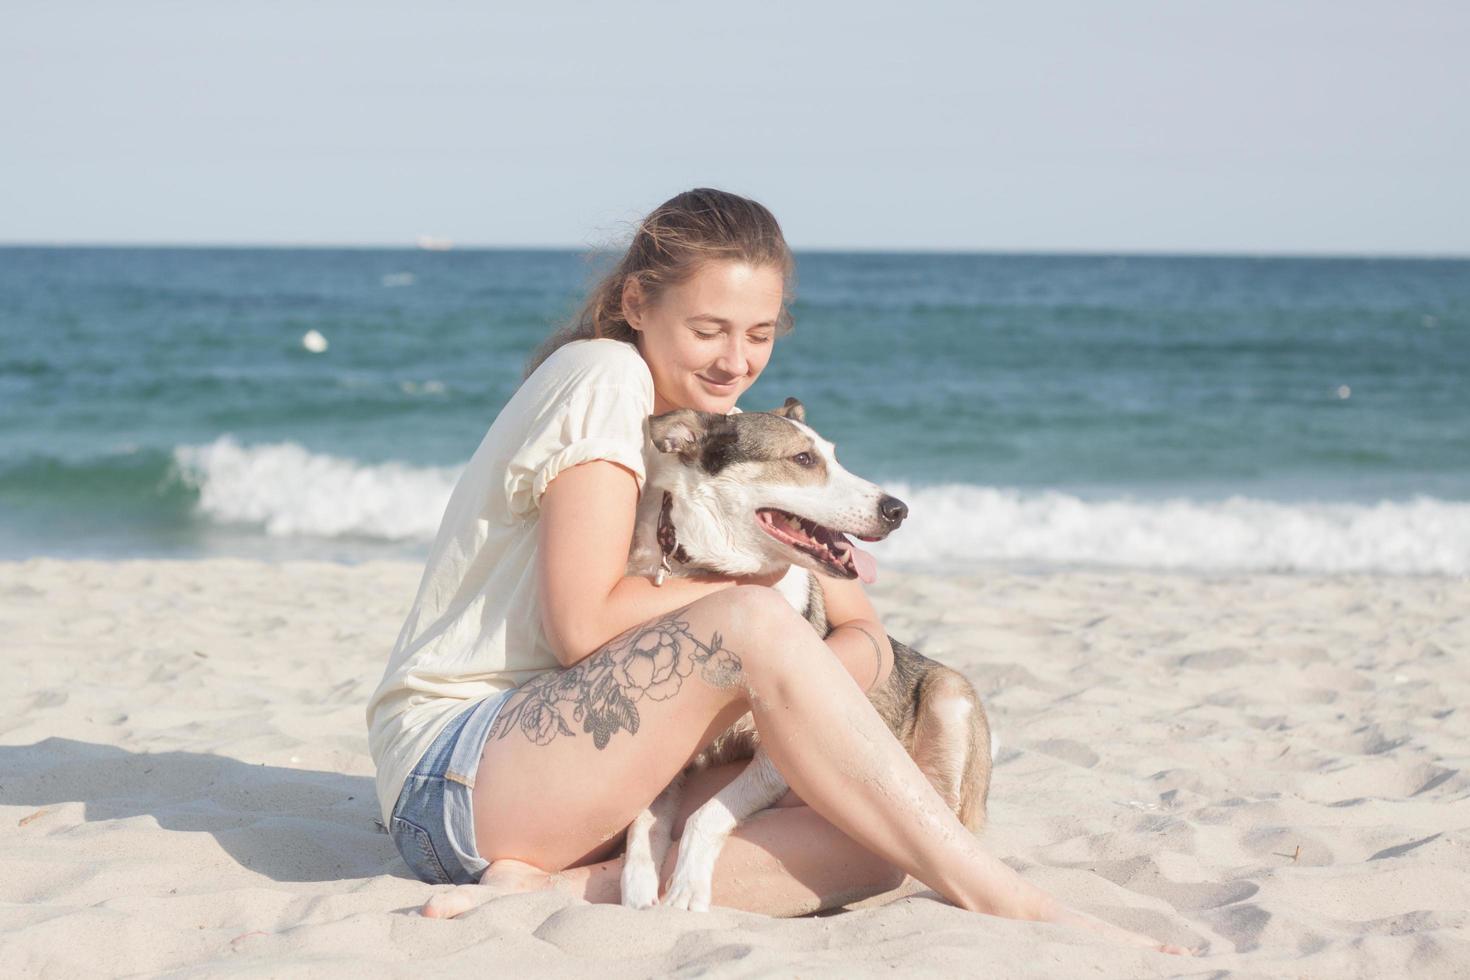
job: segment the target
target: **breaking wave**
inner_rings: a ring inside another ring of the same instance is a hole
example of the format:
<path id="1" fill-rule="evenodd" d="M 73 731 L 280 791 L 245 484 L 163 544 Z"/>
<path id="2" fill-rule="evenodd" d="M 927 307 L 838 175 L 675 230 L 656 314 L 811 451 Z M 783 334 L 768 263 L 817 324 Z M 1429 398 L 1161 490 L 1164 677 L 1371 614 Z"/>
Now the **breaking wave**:
<path id="1" fill-rule="evenodd" d="M 953 568 L 992 563 L 1022 563 L 1211 571 L 1365 572 L 1460 575 L 1470 573 L 1470 503 L 1422 497 L 1373 503 L 1276 501 L 1241 497 L 1222 499 L 1088 499 L 1056 491 L 1021 491 L 963 484 L 910 486 L 884 484 L 909 504 L 911 517 L 889 540 L 869 547 L 884 565 L 900 568 Z M 197 490 L 196 513 L 213 522 L 255 525 L 270 536 L 358 537 L 431 542 L 461 467 L 415 467 L 397 463 L 364 464 L 347 458 L 314 453 L 292 443 L 243 446 L 227 435 L 207 445 L 176 447 L 173 457 L 181 478 Z"/>
<path id="2" fill-rule="evenodd" d="M 1470 571 L 1470 504 L 1424 497 L 1368 504 L 1339 502 L 1280 502 L 1239 496 L 1211 502 L 1184 498 L 1157 500 L 1088 500 L 1055 491 L 1029 492 L 965 485 L 910 488 L 894 485 L 886 488 L 909 503 L 911 517 L 897 534 L 872 549 L 876 555 L 898 565 L 915 566 L 925 563 L 1023 562 L 1139 568 L 1239 571 L 1381 572 L 1400 574 L 1465 574 Z"/>
<path id="3" fill-rule="evenodd" d="M 206 445 L 177 447 L 173 454 L 181 477 L 198 490 L 197 513 L 211 520 L 228 524 L 255 524 L 270 536 L 366 537 L 397 541 L 433 539 L 461 467 L 414 467 L 399 463 L 363 464 L 348 458 L 311 452 L 293 442 L 244 446 L 226 435 Z"/>

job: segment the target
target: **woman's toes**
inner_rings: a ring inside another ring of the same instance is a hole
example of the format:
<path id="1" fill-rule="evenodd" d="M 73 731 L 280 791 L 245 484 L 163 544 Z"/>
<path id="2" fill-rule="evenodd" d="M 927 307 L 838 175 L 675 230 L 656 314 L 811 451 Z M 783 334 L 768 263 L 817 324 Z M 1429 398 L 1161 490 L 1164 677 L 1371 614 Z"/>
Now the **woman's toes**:
<path id="1" fill-rule="evenodd" d="M 462 914 L 495 897 L 495 891 L 476 885 L 460 885 L 449 891 L 432 896 L 421 909 L 421 913 L 424 917 L 435 918 L 452 918 Z"/>

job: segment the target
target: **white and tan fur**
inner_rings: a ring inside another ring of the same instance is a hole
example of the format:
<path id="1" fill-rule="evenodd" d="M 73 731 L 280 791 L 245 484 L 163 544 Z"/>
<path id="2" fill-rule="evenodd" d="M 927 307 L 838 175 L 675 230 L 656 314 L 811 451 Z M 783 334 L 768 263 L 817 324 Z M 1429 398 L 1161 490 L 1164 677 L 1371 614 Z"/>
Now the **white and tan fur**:
<path id="1" fill-rule="evenodd" d="M 628 571 L 656 578 L 707 571 L 733 575 L 770 574 L 788 568 L 777 588 L 823 637 L 828 629 L 821 585 L 813 571 L 852 579 L 856 567 L 836 568 L 762 530 L 756 511 L 775 508 L 838 531 L 872 540 L 885 536 L 902 521 L 907 508 L 876 486 L 849 473 L 837 463 L 833 446 L 805 424 L 801 403 L 790 399 L 776 412 L 721 416 L 684 410 L 650 418 L 646 426 L 646 484 L 640 501 Z M 982 704 L 966 678 L 889 637 L 895 659 L 888 679 L 868 694 L 880 714 L 965 825 L 976 833 L 983 827 L 991 764 L 990 731 Z M 728 835 L 746 817 L 777 802 L 789 788 L 763 749 L 748 714 L 693 760 L 687 770 L 749 758 L 745 770 L 686 819 L 674 872 L 661 904 L 695 910 L 709 909 L 715 862 Z M 622 904 L 638 909 L 659 904 L 659 870 L 670 847 L 685 774 L 681 774 L 629 827 L 622 879 Z M 661 528 L 677 537 L 678 552 L 671 555 L 660 539 Z"/>

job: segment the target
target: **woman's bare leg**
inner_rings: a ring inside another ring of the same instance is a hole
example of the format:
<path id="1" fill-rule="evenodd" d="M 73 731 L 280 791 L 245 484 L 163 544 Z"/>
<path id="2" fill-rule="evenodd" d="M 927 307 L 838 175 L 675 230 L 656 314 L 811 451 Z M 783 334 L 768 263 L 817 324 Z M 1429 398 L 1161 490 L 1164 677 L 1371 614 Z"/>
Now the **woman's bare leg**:
<path id="1" fill-rule="evenodd" d="M 789 784 L 814 810 L 883 861 L 898 867 L 966 909 L 1017 918 L 1070 922 L 1145 945 L 1157 943 L 1070 911 L 981 848 L 931 786 L 827 647 L 774 589 L 740 586 L 711 595 L 675 613 L 629 631 L 572 668 L 535 678 L 509 698 L 490 734 L 473 790 L 477 847 L 488 860 L 510 859 L 553 871 L 607 857 L 627 826 L 697 751 L 747 709 L 753 712 L 762 743 Z"/>
<path id="2" fill-rule="evenodd" d="M 832 909 L 898 889 L 907 879 L 906 875 L 845 835 L 790 792 L 774 807 L 758 812 L 740 823 L 720 850 L 713 875 L 713 904 L 787 918 Z M 682 836 L 682 822 L 743 770 L 745 762 L 692 773 L 687 782 L 675 833 Z M 678 840 L 666 857 L 660 880 L 668 880 L 677 864 Z"/>
<path id="3" fill-rule="evenodd" d="M 847 837 L 790 793 L 776 807 L 758 813 L 737 827 L 720 853 L 713 880 L 716 905 L 780 917 L 792 917 L 830 909 L 895 890 L 907 880 L 905 875 Z M 460 886 L 437 893 L 424 907 L 425 916 L 452 918 L 503 894 L 555 889 L 587 902 L 619 904 L 622 859 L 615 858 L 550 874 L 523 863 L 499 861 L 483 885 Z M 685 818 L 744 770 L 745 762 L 707 768 L 688 777 L 675 829 L 677 833 Z M 677 845 L 668 855 L 661 877 L 666 880 L 676 863 Z"/>
<path id="4" fill-rule="evenodd" d="M 736 828 L 720 853 L 714 875 L 714 900 L 716 905 L 782 917 L 795 916 L 837 907 L 892 890 L 905 881 L 905 876 L 836 829 L 808 806 L 792 806 L 761 811 Z M 588 902 L 614 904 L 620 902 L 621 857 L 551 874 L 520 862 L 499 861 L 488 871 L 483 884 L 460 886 L 437 893 L 423 908 L 426 917 L 454 917 L 504 894 L 555 889 Z M 673 870 L 677 849 L 671 851 L 664 869 L 665 878 Z"/>

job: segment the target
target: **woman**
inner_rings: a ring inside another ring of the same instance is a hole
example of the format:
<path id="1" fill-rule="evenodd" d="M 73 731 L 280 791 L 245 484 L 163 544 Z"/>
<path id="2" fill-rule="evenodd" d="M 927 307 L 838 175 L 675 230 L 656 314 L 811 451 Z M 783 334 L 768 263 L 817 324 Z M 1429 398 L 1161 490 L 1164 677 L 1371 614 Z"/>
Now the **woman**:
<path id="1" fill-rule="evenodd" d="M 641 455 L 643 419 L 680 407 L 728 414 L 766 366 L 776 337 L 790 327 L 786 304 L 794 264 L 774 217 L 753 200 L 703 188 L 675 196 L 644 219 L 620 263 L 594 290 L 579 317 L 536 352 L 528 377 L 495 421 L 453 493 L 417 595 L 367 715 L 384 817 L 408 865 L 425 881 L 463 885 L 429 900 L 425 915 L 451 915 L 504 892 L 557 886 L 594 901 L 618 901 L 619 848 L 625 829 L 700 748 L 749 710 L 772 757 L 798 797 L 741 824 L 723 850 L 714 881 L 714 903 L 777 914 L 800 914 L 889 890 L 910 874 L 964 908 L 1012 917 L 1069 922 L 1148 946 L 1154 942 L 1066 909 L 989 854 L 967 833 L 883 724 L 863 695 L 892 665 L 885 633 L 858 583 L 822 579 L 834 632 L 820 640 L 766 581 L 707 578 L 653 582 L 623 575 L 644 468 Z M 713 771 L 685 800 L 690 811 L 734 773 Z"/>

